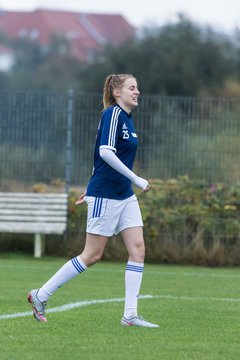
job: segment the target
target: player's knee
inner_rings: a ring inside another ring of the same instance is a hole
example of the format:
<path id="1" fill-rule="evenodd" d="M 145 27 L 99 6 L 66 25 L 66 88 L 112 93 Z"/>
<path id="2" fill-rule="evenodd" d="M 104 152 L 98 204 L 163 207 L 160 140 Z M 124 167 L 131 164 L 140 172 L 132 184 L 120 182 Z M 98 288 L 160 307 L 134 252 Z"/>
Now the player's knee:
<path id="1" fill-rule="evenodd" d="M 145 253 L 145 245 L 143 241 L 139 241 L 137 244 L 137 248 L 140 253 Z"/>
<path id="2" fill-rule="evenodd" d="M 137 259 L 134 261 L 143 262 L 144 262 L 145 254 L 145 247 L 144 242 L 141 241 L 137 242 L 139 241 L 135 242 L 135 246 L 133 248 L 132 254 L 130 254 L 132 258 Z"/>
<path id="3" fill-rule="evenodd" d="M 96 252 L 92 253 L 87 252 L 83 252 L 80 256 L 87 267 L 88 267 L 95 264 L 96 263 L 101 260 L 102 256 L 102 252 Z"/>
<path id="4" fill-rule="evenodd" d="M 90 264 L 92 265 L 100 261 L 102 257 L 102 252 L 96 252 L 98 253 L 91 254 L 90 258 L 89 259 Z"/>

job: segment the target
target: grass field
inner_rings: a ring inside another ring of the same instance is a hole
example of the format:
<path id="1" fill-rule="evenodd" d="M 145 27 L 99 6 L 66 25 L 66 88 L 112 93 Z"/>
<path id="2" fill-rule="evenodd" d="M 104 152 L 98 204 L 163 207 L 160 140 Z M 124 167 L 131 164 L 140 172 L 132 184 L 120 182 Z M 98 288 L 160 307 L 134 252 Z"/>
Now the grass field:
<path id="1" fill-rule="evenodd" d="M 125 359 L 152 360 L 240 360 L 240 299 L 239 290 L 240 268 L 210 268 L 152 265 L 146 264 L 141 292 L 142 295 L 152 295 L 152 297 L 139 299 L 139 311 L 146 319 L 161 324 L 159 329 L 133 328 L 120 327 L 123 305 L 125 263 L 99 263 L 67 284 L 56 292 L 49 301 L 48 308 L 56 311 L 48 314 L 48 324 L 37 323 L 29 313 L 30 307 L 26 300 L 27 293 L 30 289 L 38 287 L 46 280 L 64 263 L 66 259 L 37 259 L 15 257 L 17 258 L 0 258 L 0 360 L 57 359 L 111 360 Z M 76 308 L 69 310 L 70 303 L 75 304 Z M 68 305 L 64 312 L 60 306 L 64 304 Z M 88 301 L 84 307 L 82 301 Z M 105 300 L 100 303 L 95 300 Z"/>

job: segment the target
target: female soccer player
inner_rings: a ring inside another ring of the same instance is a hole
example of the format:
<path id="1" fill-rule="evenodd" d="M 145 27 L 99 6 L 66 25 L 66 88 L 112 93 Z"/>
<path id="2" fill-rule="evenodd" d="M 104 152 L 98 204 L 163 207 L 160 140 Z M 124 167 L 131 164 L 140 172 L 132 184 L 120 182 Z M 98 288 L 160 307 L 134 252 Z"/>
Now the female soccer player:
<path id="1" fill-rule="evenodd" d="M 131 112 L 138 104 L 139 91 L 137 81 L 133 75 L 129 74 L 108 75 L 105 81 L 103 92 L 103 102 L 104 108 L 97 132 L 94 154 L 94 165 L 93 172 L 85 193 L 76 201 L 77 206 L 86 200 L 88 207 L 87 230 L 85 246 L 83 252 L 63 265 L 53 277 L 48 280 L 41 288 L 30 291 L 28 295 L 28 301 L 32 304 L 33 314 L 38 321 L 47 322 L 45 315 L 45 309 L 47 301 L 52 294 L 65 283 L 84 271 L 90 266 L 100 260 L 104 251 L 108 238 L 115 234 L 120 234 L 129 254 L 125 275 L 125 300 L 124 313 L 120 323 L 125 326 L 138 326 L 155 328 L 159 326 L 143 319 L 137 312 L 138 298 L 143 274 L 145 250 L 143 234 L 143 224 L 138 201 L 132 189 L 132 182 L 147 193 L 150 187 L 148 181 L 136 175 L 132 170 L 137 147 L 137 137 Z"/>

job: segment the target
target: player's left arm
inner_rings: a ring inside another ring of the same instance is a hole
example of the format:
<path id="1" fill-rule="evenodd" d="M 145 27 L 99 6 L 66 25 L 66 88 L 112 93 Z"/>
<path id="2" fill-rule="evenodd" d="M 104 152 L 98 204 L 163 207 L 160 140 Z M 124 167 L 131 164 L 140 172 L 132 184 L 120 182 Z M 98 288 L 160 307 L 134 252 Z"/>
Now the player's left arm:
<path id="1" fill-rule="evenodd" d="M 101 147 L 99 151 L 101 158 L 110 166 L 121 174 L 129 179 L 136 185 L 142 189 L 145 192 L 149 191 L 150 186 L 147 180 L 144 179 L 138 176 L 125 165 L 116 155 L 111 149 L 107 148 Z"/>

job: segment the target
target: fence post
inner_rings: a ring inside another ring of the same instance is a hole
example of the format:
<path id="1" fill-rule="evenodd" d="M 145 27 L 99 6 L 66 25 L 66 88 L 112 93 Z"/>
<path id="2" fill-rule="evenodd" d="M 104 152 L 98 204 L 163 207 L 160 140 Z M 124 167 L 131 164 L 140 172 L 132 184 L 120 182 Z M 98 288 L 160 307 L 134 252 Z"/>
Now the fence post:
<path id="1" fill-rule="evenodd" d="M 66 156 L 65 177 L 65 192 L 68 193 L 69 191 L 70 184 L 71 180 L 71 176 L 72 156 L 72 136 L 73 116 L 73 103 L 74 91 L 70 88 L 67 93 L 67 118 L 66 139 Z"/>

